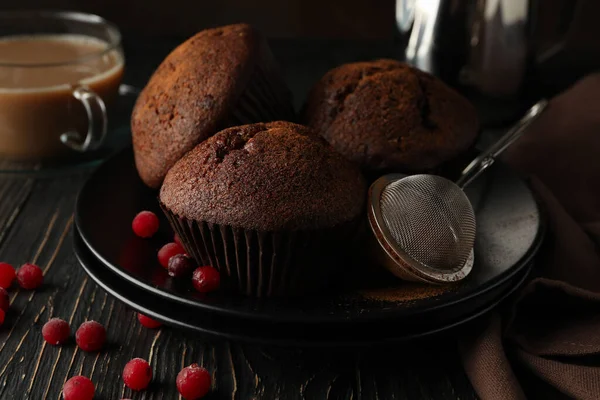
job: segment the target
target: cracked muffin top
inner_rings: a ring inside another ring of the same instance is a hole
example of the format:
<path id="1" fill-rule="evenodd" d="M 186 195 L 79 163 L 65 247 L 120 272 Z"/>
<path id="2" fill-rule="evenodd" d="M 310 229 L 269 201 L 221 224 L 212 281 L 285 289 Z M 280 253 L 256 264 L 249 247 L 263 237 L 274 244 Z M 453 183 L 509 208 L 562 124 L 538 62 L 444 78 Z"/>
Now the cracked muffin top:
<path id="1" fill-rule="evenodd" d="M 225 129 L 198 145 L 175 164 L 167 174 L 160 193 L 160 200 L 164 206 L 177 215 L 188 219 L 263 231 L 327 229 L 352 220 L 362 213 L 366 189 L 366 184 L 358 168 L 334 151 L 326 142 L 307 127 L 287 122 L 274 122 L 246 125 Z"/>
<path id="2" fill-rule="evenodd" d="M 458 156 L 473 144 L 479 131 L 476 111 L 469 101 L 435 77 L 399 61 L 382 59 L 374 61 L 345 64 L 330 71 L 312 88 L 304 109 L 304 122 L 324 137 L 336 150 L 368 171 L 380 171 L 421 172 L 430 170 L 451 159 Z"/>
<path id="3" fill-rule="evenodd" d="M 253 74 L 258 67 L 274 72 L 272 56 L 265 40 L 257 30 L 246 24 L 237 24 L 202 31 L 181 44 L 168 55 L 154 73 L 136 101 L 131 120 L 132 137 L 136 166 L 142 180 L 150 187 L 158 188 L 170 167 L 182 156 L 196 145 L 220 130 L 231 125 L 231 117 L 235 112 L 240 98 L 252 80 Z M 267 78 L 275 80 L 280 78 L 274 73 Z"/>

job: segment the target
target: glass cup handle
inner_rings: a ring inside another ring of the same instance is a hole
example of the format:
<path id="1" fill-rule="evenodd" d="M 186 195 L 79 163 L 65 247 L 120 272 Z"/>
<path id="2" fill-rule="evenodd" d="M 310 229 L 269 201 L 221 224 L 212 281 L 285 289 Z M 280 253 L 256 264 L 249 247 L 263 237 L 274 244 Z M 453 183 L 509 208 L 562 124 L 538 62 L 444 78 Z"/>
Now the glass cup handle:
<path id="1" fill-rule="evenodd" d="M 88 123 L 88 128 L 86 136 L 82 139 L 80 134 L 76 131 L 64 132 L 60 137 L 61 142 L 70 148 L 76 151 L 81 152 L 98 149 L 103 143 L 107 133 L 107 116 L 105 102 L 95 92 L 88 88 L 83 86 L 79 86 L 74 89 L 73 96 L 83 104 L 87 115 Z"/>

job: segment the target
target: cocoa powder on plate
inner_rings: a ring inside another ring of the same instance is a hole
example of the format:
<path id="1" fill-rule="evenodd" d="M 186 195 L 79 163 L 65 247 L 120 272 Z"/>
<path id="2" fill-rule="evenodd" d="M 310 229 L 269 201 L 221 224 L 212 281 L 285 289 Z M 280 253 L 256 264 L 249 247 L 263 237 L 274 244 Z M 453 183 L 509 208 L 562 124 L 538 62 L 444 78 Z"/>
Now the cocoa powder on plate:
<path id="1" fill-rule="evenodd" d="M 414 301 L 438 296 L 440 295 L 457 289 L 460 284 L 439 285 L 441 286 L 409 282 L 405 282 L 398 286 L 385 288 L 364 289 L 359 291 L 358 294 L 365 299 L 384 302 L 401 303 Z"/>

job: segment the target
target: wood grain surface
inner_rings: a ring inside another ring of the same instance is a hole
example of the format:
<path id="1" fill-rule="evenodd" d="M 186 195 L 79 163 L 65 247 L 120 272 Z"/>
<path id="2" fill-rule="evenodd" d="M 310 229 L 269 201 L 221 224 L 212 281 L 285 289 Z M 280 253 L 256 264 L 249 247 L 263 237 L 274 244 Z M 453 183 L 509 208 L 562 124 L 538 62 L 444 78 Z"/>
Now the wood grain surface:
<path id="1" fill-rule="evenodd" d="M 211 372 L 214 380 L 213 392 L 209 398 L 220 399 L 467 399 L 475 398 L 454 350 L 454 337 L 442 337 L 433 342 L 426 342 L 410 346 L 352 351 L 323 351 L 265 347 L 201 337 L 166 327 L 150 331 L 139 324 L 133 311 L 110 297 L 87 277 L 72 254 L 73 209 L 77 193 L 87 174 L 51 179 L 0 179 L 0 259 L 18 265 L 27 262 L 37 263 L 45 272 L 44 288 L 36 291 L 10 290 L 12 303 L 4 325 L 0 330 L 0 399 L 60 399 L 62 385 L 71 376 L 80 374 L 90 377 L 97 386 L 97 399 L 176 399 L 177 393 L 174 383 L 177 372 L 184 366 L 197 361 Z M 102 352 L 86 353 L 78 349 L 74 342 L 58 347 L 46 345 L 41 336 L 42 325 L 53 316 L 68 320 L 74 330 L 85 320 L 98 320 L 108 328 L 108 344 Z M 136 356 L 147 359 L 153 367 L 155 377 L 150 390 L 134 394 L 122 384 L 121 375 L 125 363 Z"/>
<path id="2" fill-rule="evenodd" d="M 45 282 L 42 289 L 34 291 L 10 289 L 12 304 L 5 323 L 0 329 L 0 399 L 60 399 L 63 383 L 72 376 L 80 374 L 90 377 L 96 385 L 96 399 L 178 399 L 174 378 L 183 366 L 198 362 L 212 373 L 214 384 L 211 399 L 474 399 L 475 395 L 462 369 L 452 336 L 442 336 L 435 340 L 390 348 L 336 351 L 264 347 L 197 336 L 166 327 L 156 330 L 144 329 L 138 322 L 133 311 L 109 296 L 86 276 L 72 252 L 73 211 L 77 194 L 90 170 L 52 178 L 0 176 L 0 259 L 18 266 L 26 262 L 35 262 L 45 270 Z M 342 62 L 391 54 L 394 50 L 388 43 L 306 42 L 284 42 L 274 43 L 274 51 L 283 64 L 286 76 L 296 95 L 297 105 L 301 104 L 308 87 L 327 69 Z M 56 347 L 45 344 L 41 334 L 42 325 L 52 317 L 60 317 L 70 322 L 73 332 L 82 322 L 94 319 L 106 325 L 108 332 L 108 345 L 100 353 L 86 353 L 78 350 L 73 340 L 64 346 Z M 128 63 L 126 82 L 142 86 L 155 66 L 176 43 L 172 41 L 137 41 L 131 38 L 126 45 Z M 124 387 L 121 377 L 123 366 L 133 357 L 146 358 L 154 369 L 154 379 L 149 390 L 135 394 Z"/>

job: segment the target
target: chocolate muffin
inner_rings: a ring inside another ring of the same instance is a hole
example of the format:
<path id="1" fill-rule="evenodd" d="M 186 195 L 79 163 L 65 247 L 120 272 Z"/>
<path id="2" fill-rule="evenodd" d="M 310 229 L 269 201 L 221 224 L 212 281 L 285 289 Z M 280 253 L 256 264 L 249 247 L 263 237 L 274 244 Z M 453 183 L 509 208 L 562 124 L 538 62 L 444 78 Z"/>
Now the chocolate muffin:
<path id="1" fill-rule="evenodd" d="M 349 159 L 357 163 L 366 171 L 426 172 L 459 155 L 473 145 L 478 132 L 478 122 L 476 112 L 468 100 L 433 76 L 401 62 L 384 60 L 346 64 L 329 71 L 311 90 L 303 113 L 304 122 L 318 132 L 339 152 Z"/>
<path id="2" fill-rule="evenodd" d="M 159 187 L 169 168 L 182 156 L 196 145 L 225 127 L 255 122 L 263 122 L 282 119 L 293 120 L 294 114 L 290 93 L 278 71 L 277 67 L 265 40 L 255 29 L 245 24 L 238 24 L 202 31 L 179 46 L 161 63 L 138 98 L 131 119 L 132 135 L 136 166 L 142 180 L 149 186 L 155 188 Z"/>
<path id="3" fill-rule="evenodd" d="M 176 163 L 169 171 L 160 192 L 160 201 L 164 211 L 188 252 L 199 264 L 211 264 L 220 271 L 223 278 L 246 294 L 261 296 L 296 294 L 314 289 L 324 284 L 339 265 L 347 248 L 355 237 L 363 212 L 366 184 L 359 170 L 335 151 L 321 138 L 306 127 L 287 122 L 274 122 L 238 126 L 221 131 L 196 147 Z"/>

